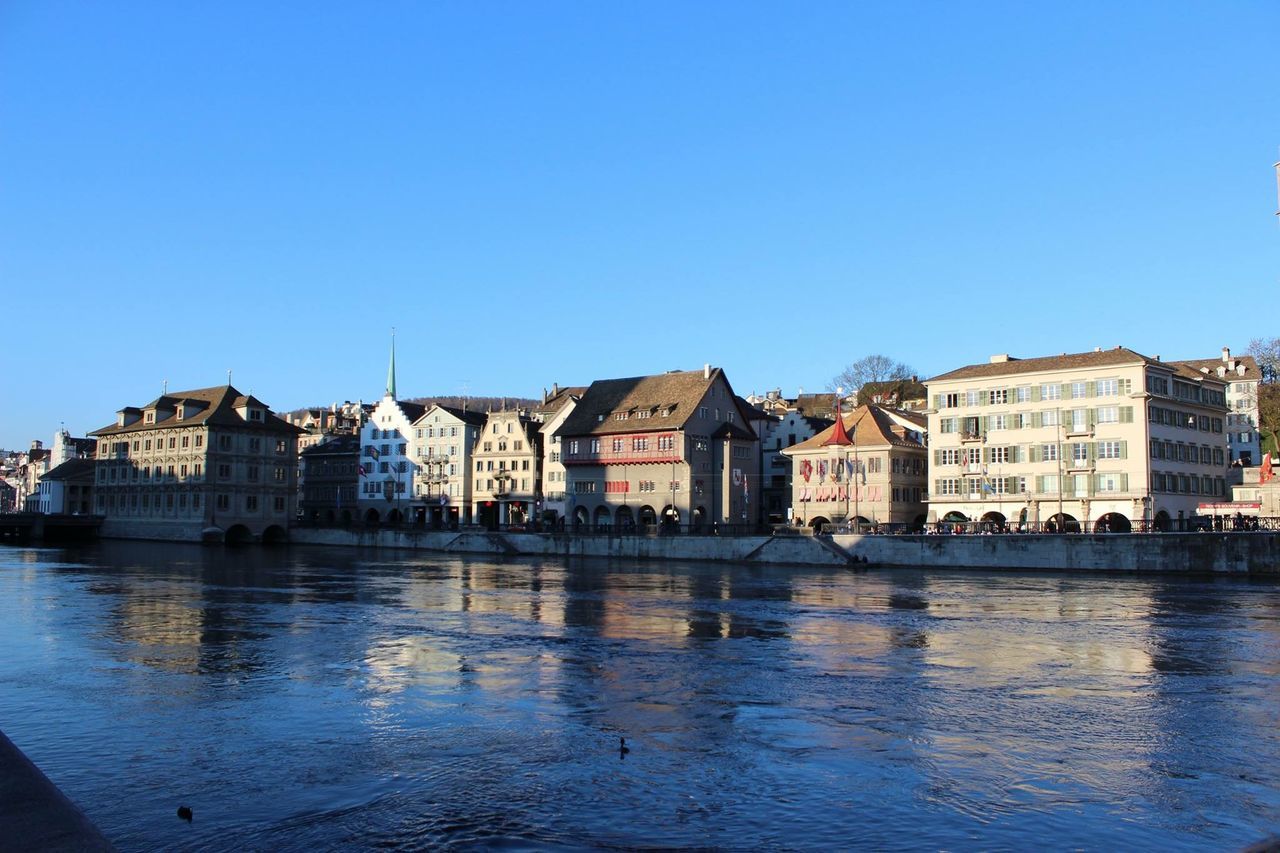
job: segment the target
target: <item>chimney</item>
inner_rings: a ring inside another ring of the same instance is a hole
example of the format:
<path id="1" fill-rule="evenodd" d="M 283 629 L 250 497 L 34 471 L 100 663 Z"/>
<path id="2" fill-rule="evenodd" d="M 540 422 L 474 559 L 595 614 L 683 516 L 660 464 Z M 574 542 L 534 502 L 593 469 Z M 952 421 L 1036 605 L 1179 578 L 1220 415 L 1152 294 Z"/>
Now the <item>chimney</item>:
<path id="1" fill-rule="evenodd" d="M 1222 347 L 1222 353 L 1221 358 L 1223 362 L 1228 362 L 1230 359 L 1230 351 L 1229 347 Z"/>
<path id="2" fill-rule="evenodd" d="M 552 397 L 557 396 L 560 392 L 560 388 L 558 382 L 554 382 L 552 388 Z"/>
<path id="3" fill-rule="evenodd" d="M 994 364 L 1007 363 L 1010 359 L 1008 353 L 998 354 L 990 356 L 989 363 Z"/>
<path id="4" fill-rule="evenodd" d="M 705 363 L 703 373 L 704 379 L 710 379 L 711 371 L 711 366 L 709 363 Z"/>

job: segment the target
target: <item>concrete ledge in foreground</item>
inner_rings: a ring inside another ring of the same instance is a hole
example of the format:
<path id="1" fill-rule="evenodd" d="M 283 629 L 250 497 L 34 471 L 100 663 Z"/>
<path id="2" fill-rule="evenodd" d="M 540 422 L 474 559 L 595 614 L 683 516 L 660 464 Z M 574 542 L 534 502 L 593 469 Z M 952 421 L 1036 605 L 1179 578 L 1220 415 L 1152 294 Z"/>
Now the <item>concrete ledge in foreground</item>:
<path id="1" fill-rule="evenodd" d="M 109 851 L 114 849 L 82 812 L 4 735 L 0 732 L 0 844 L 4 849 L 52 851 Z"/>

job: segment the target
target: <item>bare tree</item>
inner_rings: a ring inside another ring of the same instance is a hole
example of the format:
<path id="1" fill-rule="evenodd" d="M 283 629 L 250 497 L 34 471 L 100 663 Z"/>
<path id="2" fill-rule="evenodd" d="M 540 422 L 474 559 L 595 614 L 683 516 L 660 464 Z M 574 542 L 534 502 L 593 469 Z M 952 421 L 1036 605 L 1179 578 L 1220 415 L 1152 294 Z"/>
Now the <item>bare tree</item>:
<path id="1" fill-rule="evenodd" d="M 1251 340 L 1247 352 L 1254 357 L 1258 364 L 1262 377 L 1262 381 L 1268 383 L 1280 383 L 1280 338 L 1267 339 L 1259 338 Z"/>
<path id="2" fill-rule="evenodd" d="M 910 378 L 916 372 L 908 365 L 881 354 L 872 354 L 856 361 L 846 367 L 830 381 L 829 386 L 832 390 L 838 387 L 843 387 L 846 393 L 855 394 L 867 383 L 904 379 Z"/>

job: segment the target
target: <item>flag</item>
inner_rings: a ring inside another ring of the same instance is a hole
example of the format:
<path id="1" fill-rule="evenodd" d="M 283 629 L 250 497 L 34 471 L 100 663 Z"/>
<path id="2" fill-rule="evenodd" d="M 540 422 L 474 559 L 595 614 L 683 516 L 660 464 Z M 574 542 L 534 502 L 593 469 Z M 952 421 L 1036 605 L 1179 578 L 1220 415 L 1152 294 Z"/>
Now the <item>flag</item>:
<path id="1" fill-rule="evenodd" d="M 749 503 L 749 476 L 744 473 L 743 478 L 743 497 L 744 505 Z"/>
<path id="2" fill-rule="evenodd" d="M 358 474 L 362 477 L 367 475 L 367 472 L 362 463 L 358 467 Z"/>
<path id="3" fill-rule="evenodd" d="M 372 445 L 368 445 L 368 455 L 375 459 L 375 460 L 380 458 L 380 454 L 378 448 Z"/>
<path id="4" fill-rule="evenodd" d="M 845 464 L 847 472 L 847 479 L 852 480 L 854 476 L 855 472 L 855 466 L 854 462 L 850 459 L 846 459 Z"/>
<path id="5" fill-rule="evenodd" d="M 981 484 L 981 491 L 989 493 L 993 492 L 993 489 L 989 482 L 984 478 Z"/>
<path id="6" fill-rule="evenodd" d="M 1259 483 L 1264 484 L 1273 478 L 1274 474 L 1272 458 L 1270 453 L 1263 455 L 1260 474 Z"/>

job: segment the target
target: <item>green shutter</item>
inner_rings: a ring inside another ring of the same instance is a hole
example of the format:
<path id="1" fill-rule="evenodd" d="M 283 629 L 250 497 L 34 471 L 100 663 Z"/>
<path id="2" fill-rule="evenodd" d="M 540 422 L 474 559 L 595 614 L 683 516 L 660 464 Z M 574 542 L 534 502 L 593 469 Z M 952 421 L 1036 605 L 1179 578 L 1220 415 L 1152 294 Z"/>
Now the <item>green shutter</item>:
<path id="1" fill-rule="evenodd" d="M 991 416 L 981 416 L 980 421 L 980 428 L 982 433 L 986 434 L 990 429 Z"/>
<path id="2" fill-rule="evenodd" d="M 1086 397 L 1091 398 L 1096 397 L 1096 383 L 1093 381 L 1086 381 Z"/>
<path id="3" fill-rule="evenodd" d="M 1121 473 L 1119 476 L 1119 487 L 1122 492 L 1128 492 L 1128 475 L 1125 473 Z"/>
<path id="4" fill-rule="evenodd" d="M 1038 495 L 1044 492 L 1044 477 L 1041 475 L 1035 475 L 1034 482 L 1035 491 Z"/>
<path id="5" fill-rule="evenodd" d="M 1043 425 L 1043 413 L 1038 411 L 1032 414 L 1032 428 L 1041 428 Z"/>
<path id="6" fill-rule="evenodd" d="M 1087 442 L 1087 458 L 1091 463 L 1097 460 L 1097 442 Z"/>
<path id="7" fill-rule="evenodd" d="M 1127 441 L 1119 441 L 1119 458 L 1123 459 L 1127 459 Z"/>
<path id="8" fill-rule="evenodd" d="M 1041 390 L 1039 385 L 1033 385 L 1031 388 L 1031 402 L 1039 402 L 1041 399 Z"/>
<path id="9" fill-rule="evenodd" d="M 1130 379 L 1121 379 L 1118 386 L 1120 393 L 1124 395 L 1131 393 L 1132 383 Z"/>
<path id="10" fill-rule="evenodd" d="M 1090 428 L 1095 427 L 1097 423 L 1097 410 L 1093 408 L 1087 409 L 1087 421 Z"/>
<path id="11" fill-rule="evenodd" d="M 1032 463 L 1040 461 L 1039 456 L 1039 449 L 1037 445 L 1033 445 L 1028 448 L 1028 456 L 1027 461 Z"/>
<path id="12" fill-rule="evenodd" d="M 1122 423 L 1133 423 L 1134 411 L 1133 406 L 1123 406 L 1119 408 L 1119 421 Z"/>
<path id="13" fill-rule="evenodd" d="M 942 394 L 935 394 L 933 397 L 935 410 L 941 410 L 942 406 Z"/>
<path id="14" fill-rule="evenodd" d="M 1006 482 L 1005 487 L 1006 494 L 1017 494 L 1017 476 L 1011 476 L 1006 478 L 1005 477 Z"/>
<path id="15" fill-rule="evenodd" d="M 1060 399 L 1065 400 L 1070 399 L 1070 387 L 1069 383 L 1060 383 Z"/>
<path id="16" fill-rule="evenodd" d="M 933 461 L 935 465 L 941 465 L 941 456 L 942 452 L 941 449 L 935 449 L 934 453 L 934 457 Z"/>

